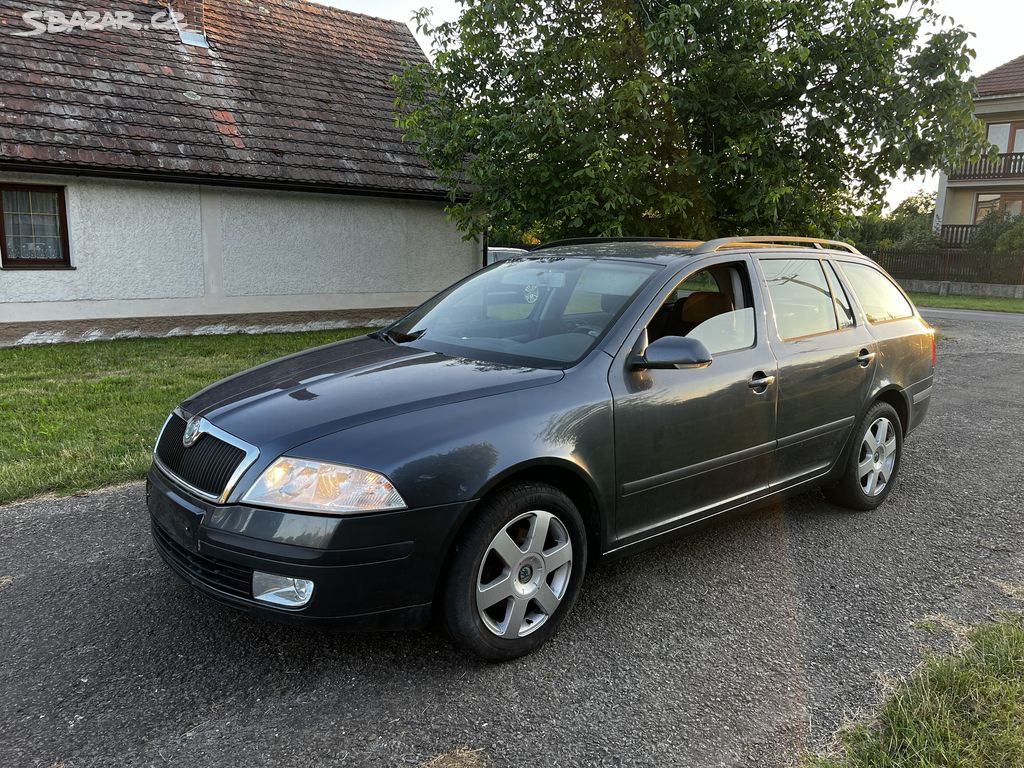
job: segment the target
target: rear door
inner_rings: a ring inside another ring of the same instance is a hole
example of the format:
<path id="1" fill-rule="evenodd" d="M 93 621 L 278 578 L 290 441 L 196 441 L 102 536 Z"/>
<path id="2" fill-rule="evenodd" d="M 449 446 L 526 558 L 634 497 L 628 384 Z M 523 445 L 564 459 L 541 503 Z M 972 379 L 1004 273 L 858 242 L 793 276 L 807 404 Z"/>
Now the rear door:
<path id="1" fill-rule="evenodd" d="M 767 492 L 775 433 L 775 361 L 765 335 L 764 313 L 750 258 L 736 253 L 703 260 L 677 274 L 635 327 L 611 366 L 609 377 L 614 406 L 616 472 L 618 492 L 615 536 L 619 547 L 706 517 Z M 628 359 L 635 353 L 642 352 L 655 336 L 687 335 L 701 339 L 714 356 L 708 367 L 679 370 L 631 370 Z M 688 310 L 685 304 L 697 293 L 703 297 L 690 305 L 703 305 L 703 314 Z"/>
<path id="2" fill-rule="evenodd" d="M 867 260 L 854 261 L 840 258 L 836 262 L 837 269 L 846 279 L 846 286 L 861 308 L 863 317 L 877 345 L 877 371 L 873 391 L 877 392 L 893 385 L 904 391 L 909 408 L 908 431 L 919 423 L 927 409 L 933 380 L 932 349 L 933 333 L 929 326 L 917 315 L 908 299 L 892 279 Z"/>
<path id="3" fill-rule="evenodd" d="M 863 324 L 858 323 L 849 298 L 830 260 L 784 252 L 762 255 L 757 259 L 764 291 L 769 300 L 769 334 L 778 364 L 777 450 L 771 482 L 772 490 L 791 486 L 823 474 L 835 463 L 868 396 L 876 366 L 876 342 Z"/>

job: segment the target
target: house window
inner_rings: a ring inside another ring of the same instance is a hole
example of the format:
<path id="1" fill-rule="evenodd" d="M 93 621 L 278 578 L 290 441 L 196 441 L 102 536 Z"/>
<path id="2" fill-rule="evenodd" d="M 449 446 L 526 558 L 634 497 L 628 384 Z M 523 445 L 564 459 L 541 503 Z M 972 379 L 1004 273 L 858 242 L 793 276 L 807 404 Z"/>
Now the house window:
<path id="1" fill-rule="evenodd" d="M 0 185 L 0 265 L 5 268 L 57 268 L 70 266 L 65 201 L 63 187 Z"/>
<path id="2" fill-rule="evenodd" d="M 1024 122 L 1018 122 L 1008 123 L 990 123 L 987 127 L 987 135 L 988 141 L 996 146 L 1000 154 L 1011 153 L 1024 153 Z"/>
<path id="3" fill-rule="evenodd" d="M 974 220 L 975 224 L 981 223 L 990 213 L 999 210 L 1010 216 L 1021 216 L 1024 211 L 1024 193 L 1001 194 L 989 193 L 977 194 Z"/>

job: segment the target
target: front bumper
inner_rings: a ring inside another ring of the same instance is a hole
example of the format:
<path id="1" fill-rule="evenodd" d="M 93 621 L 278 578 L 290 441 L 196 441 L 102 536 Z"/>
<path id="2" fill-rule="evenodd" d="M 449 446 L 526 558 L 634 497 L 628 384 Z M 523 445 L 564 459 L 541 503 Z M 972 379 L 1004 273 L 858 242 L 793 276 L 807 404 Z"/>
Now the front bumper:
<path id="1" fill-rule="evenodd" d="M 154 466 L 147 477 L 147 499 L 156 550 L 178 576 L 204 594 L 232 607 L 287 622 L 328 624 L 348 629 L 404 629 L 421 627 L 428 623 L 435 587 L 448 547 L 471 503 L 464 503 L 347 517 L 295 513 L 238 505 L 213 505 L 187 492 Z M 311 601 L 303 608 L 282 608 L 255 601 L 251 592 L 252 570 L 312 580 L 315 585 Z"/>

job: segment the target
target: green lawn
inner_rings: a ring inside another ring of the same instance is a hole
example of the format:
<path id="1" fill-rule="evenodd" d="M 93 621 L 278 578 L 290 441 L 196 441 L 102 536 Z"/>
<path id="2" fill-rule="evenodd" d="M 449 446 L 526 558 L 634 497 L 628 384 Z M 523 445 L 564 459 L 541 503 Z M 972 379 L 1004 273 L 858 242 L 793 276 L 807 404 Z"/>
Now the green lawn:
<path id="1" fill-rule="evenodd" d="M 993 297 L 957 296 L 940 296 L 935 294 L 917 293 L 910 293 L 911 298 L 918 306 L 927 307 L 981 310 L 1024 313 L 1024 299 Z"/>
<path id="2" fill-rule="evenodd" d="M 969 636 L 963 648 L 953 655 L 932 658 L 889 694 L 873 722 L 853 726 L 843 733 L 838 754 L 809 757 L 804 764 L 809 768 L 1003 768 L 1024 765 L 1024 617 L 1014 616 L 981 626 Z"/>
<path id="3" fill-rule="evenodd" d="M 229 374 L 293 352 L 364 333 L 366 328 L 302 333 L 180 337 L 164 339 L 140 339 L 0 349 L 0 504 L 49 492 L 67 494 L 144 477 L 156 434 L 167 415 L 184 397 Z"/>

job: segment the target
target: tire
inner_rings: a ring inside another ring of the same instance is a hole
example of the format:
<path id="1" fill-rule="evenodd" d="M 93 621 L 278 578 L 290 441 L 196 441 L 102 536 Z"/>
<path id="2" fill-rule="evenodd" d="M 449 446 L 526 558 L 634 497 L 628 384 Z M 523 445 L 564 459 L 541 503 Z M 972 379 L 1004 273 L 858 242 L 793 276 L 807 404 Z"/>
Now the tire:
<path id="1" fill-rule="evenodd" d="M 483 502 L 460 535 L 443 582 L 440 623 L 450 638 L 464 649 L 492 662 L 506 661 L 529 654 L 553 636 L 579 596 L 587 561 L 587 536 L 581 516 L 572 501 L 560 490 L 544 483 L 530 482 L 504 487 Z"/>
<path id="2" fill-rule="evenodd" d="M 902 457 L 903 437 L 902 427 L 898 415 L 893 407 L 887 403 L 879 401 L 870 408 L 857 426 L 844 474 L 835 484 L 823 489 L 827 498 L 837 504 L 854 510 L 865 511 L 874 509 L 884 502 L 895 484 L 898 474 Z M 884 430 L 883 440 L 878 440 L 879 430 Z"/>

